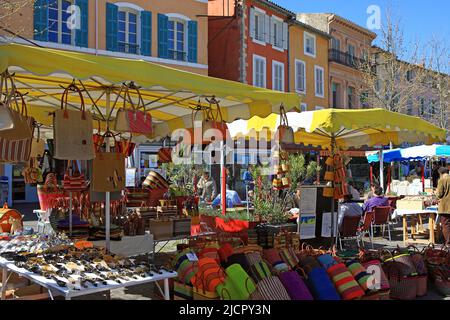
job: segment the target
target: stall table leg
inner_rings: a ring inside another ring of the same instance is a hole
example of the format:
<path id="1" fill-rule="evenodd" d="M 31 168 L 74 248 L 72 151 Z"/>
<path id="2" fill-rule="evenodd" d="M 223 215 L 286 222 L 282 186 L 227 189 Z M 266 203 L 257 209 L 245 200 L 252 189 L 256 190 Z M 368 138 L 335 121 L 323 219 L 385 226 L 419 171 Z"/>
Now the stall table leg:
<path id="1" fill-rule="evenodd" d="M 404 246 L 406 246 L 407 245 L 408 237 L 407 219 L 406 215 L 404 215 L 402 216 L 403 228 L 403 238 Z"/>
<path id="2" fill-rule="evenodd" d="M 429 239 L 430 243 L 435 244 L 435 214 L 433 213 L 432 212 L 429 216 L 429 230 L 430 234 L 429 235 Z"/>
<path id="3" fill-rule="evenodd" d="M 3 268 L 2 271 L 2 281 L 1 296 L 1 300 L 5 300 L 6 298 L 7 285 L 8 279 L 8 272 L 6 268 Z"/>
<path id="4" fill-rule="evenodd" d="M 165 300 L 170 300 L 170 294 L 169 285 L 169 281 L 168 279 L 164 279 L 164 296 Z"/>

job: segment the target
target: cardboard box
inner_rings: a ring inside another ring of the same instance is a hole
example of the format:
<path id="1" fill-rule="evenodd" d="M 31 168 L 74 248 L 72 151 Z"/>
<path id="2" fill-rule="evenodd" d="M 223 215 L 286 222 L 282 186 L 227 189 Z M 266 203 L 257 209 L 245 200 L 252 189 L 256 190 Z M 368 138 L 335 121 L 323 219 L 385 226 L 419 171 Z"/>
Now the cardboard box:
<path id="1" fill-rule="evenodd" d="M 424 202 L 422 199 L 416 199 L 410 198 L 412 199 L 405 199 L 397 200 L 396 205 L 397 209 L 401 209 L 418 210 L 423 210 L 425 209 Z"/>

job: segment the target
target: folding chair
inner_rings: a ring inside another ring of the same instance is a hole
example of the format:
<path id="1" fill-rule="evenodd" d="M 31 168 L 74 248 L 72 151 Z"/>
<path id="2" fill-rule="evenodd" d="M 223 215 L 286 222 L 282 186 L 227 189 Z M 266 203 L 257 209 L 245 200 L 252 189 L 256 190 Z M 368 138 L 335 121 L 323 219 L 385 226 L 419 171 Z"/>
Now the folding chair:
<path id="1" fill-rule="evenodd" d="M 338 232 L 338 237 L 340 248 L 340 250 L 343 250 L 342 241 L 347 241 L 356 240 L 358 247 L 360 246 L 359 242 L 358 229 L 359 223 L 361 219 L 358 215 L 353 217 L 346 216 L 343 220 L 341 229 L 343 229 Z"/>
<path id="2" fill-rule="evenodd" d="M 389 241 L 392 241 L 391 237 L 391 233 L 390 226 L 391 225 L 390 220 L 391 207 L 389 206 L 379 206 L 381 207 L 376 207 L 373 209 L 374 213 L 374 217 L 373 222 L 371 227 L 372 235 L 375 233 L 373 233 L 374 227 L 383 227 L 382 236 L 383 238 L 384 236 L 385 227 L 387 226 L 388 229 Z"/>
<path id="3" fill-rule="evenodd" d="M 370 241 L 372 249 L 374 248 L 373 241 L 373 233 L 372 228 L 371 228 L 374 217 L 374 212 L 366 212 L 364 216 L 363 222 L 362 226 L 358 228 L 358 236 L 360 239 L 363 246 L 364 248 L 364 241 L 363 239 L 366 234 L 370 235 L 369 236 Z"/>

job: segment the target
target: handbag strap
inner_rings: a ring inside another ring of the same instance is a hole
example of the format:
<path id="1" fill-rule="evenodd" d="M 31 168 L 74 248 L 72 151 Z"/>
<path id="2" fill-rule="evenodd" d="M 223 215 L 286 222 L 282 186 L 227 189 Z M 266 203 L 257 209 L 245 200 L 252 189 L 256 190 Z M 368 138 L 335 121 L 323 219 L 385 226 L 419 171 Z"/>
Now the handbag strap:
<path id="1" fill-rule="evenodd" d="M 84 98 L 81 91 L 78 86 L 76 86 L 74 82 L 64 89 L 64 90 L 63 94 L 61 98 L 61 110 L 64 110 L 64 117 L 68 119 L 68 114 L 67 110 L 68 100 L 69 93 L 70 91 L 78 93 L 81 102 L 80 109 L 81 113 L 82 111 L 82 120 L 86 120 L 85 104 L 84 99 Z"/>
<path id="2" fill-rule="evenodd" d="M 281 125 L 289 126 L 288 121 L 287 115 L 283 104 L 281 104 L 280 107 L 280 119 Z"/>

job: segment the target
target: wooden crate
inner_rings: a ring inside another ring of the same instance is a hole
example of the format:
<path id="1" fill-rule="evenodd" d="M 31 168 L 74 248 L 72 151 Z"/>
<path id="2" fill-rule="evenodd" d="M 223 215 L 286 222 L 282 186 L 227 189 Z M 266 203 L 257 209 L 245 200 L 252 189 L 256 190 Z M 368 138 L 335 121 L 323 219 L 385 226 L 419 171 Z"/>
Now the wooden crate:
<path id="1" fill-rule="evenodd" d="M 414 199 L 410 198 L 412 199 L 403 199 L 397 200 L 396 205 L 397 209 L 401 209 L 418 210 L 423 210 L 425 209 L 424 202 L 422 199 Z"/>
<path id="2" fill-rule="evenodd" d="M 172 219 L 173 221 L 173 236 L 177 237 L 178 236 L 190 236 L 191 232 L 191 219 L 190 217 L 188 218 L 176 218 Z"/>

